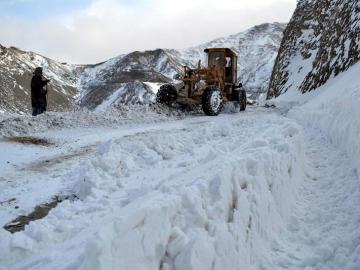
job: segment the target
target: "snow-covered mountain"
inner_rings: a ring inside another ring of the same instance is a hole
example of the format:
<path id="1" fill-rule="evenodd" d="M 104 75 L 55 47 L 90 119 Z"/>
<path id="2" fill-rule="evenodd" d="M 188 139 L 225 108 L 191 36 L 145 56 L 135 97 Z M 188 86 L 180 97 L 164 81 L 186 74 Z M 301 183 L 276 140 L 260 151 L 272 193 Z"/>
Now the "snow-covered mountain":
<path id="1" fill-rule="evenodd" d="M 136 51 L 126 55 L 122 55 L 100 64 L 89 67 L 85 69 L 80 78 L 80 95 L 81 105 L 93 109 L 103 104 L 101 107 L 105 107 L 110 106 L 115 103 L 146 103 L 154 99 L 155 90 L 151 86 L 155 83 L 163 83 L 170 82 L 175 74 L 181 72 L 183 63 L 170 52 L 162 49 L 156 49 L 158 50 L 140 52 Z"/>
<path id="2" fill-rule="evenodd" d="M 197 46 L 181 50 L 167 49 L 159 49 L 140 52 L 138 51 L 116 57 L 105 62 L 94 65 L 80 66 L 63 64 L 32 52 L 25 52 L 13 47 L 9 48 L 0 47 L 0 110 L 14 112 L 30 112 L 30 80 L 35 67 L 40 66 L 44 67 L 44 75 L 52 80 L 49 99 L 49 110 L 67 110 L 76 103 L 91 110 L 104 110 L 116 104 L 137 104 L 150 103 L 154 101 L 156 92 L 160 85 L 172 81 L 175 74 L 183 73 L 183 65 L 195 66 L 200 58 L 202 65 L 206 65 L 204 49 L 210 47 L 230 47 L 239 53 L 238 70 L 238 79 L 243 82 L 247 89 L 254 92 L 265 92 L 268 88 L 271 72 L 283 35 L 286 24 L 273 23 L 256 26 L 244 32 L 217 39 Z"/>
<path id="3" fill-rule="evenodd" d="M 238 54 L 238 80 L 243 82 L 243 83 L 249 91 L 256 92 L 264 92 L 267 90 L 270 79 L 270 75 L 278 52 L 286 25 L 281 23 L 267 23 L 260 25 L 248 29 L 247 31 L 214 40 L 196 47 L 186 49 L 180 52 L 181 57 L 194 65 L 195 65 L 200 58 L 205 65 L 206 63 L 206 55 L 203 53 L 205 48 L 227 47 L 235 50 Z"/>
<path id="4" fill-rule="evenodd" d="M 13 47 L 7 48 L 0 45 L 0 110 L 19 113 L 31 111 L 31 103 L 30 84 L 33 71 L 38 66 L 44 67 L 44 76 L 51 80 L 49 88 L 49 110 L 68 110 L 74 105 L 74 97 L 77 93 L 77 80 L 79 68 L 69 65 L 60 63 L 32 52 L 26 52 Z"/>
<path id="5" fill-rule="evenodd" d="M 244 32 L 218 39 L 193 47 L 181 50 L 165 49 L 159 49 L 150 51 L 136 52 L 119 56 L 101 64 L 89 67 L 83 72 L 80 81 L 81 105 L 93 109 L 99 106 L 104 107 L 120 103 L 140 103 L 152 101 L 159 83 L 170 82 L 175 74 L 182 73 L 184 65 L 195 66 L 198 60 L 202 60 L 202 65 L 206 65 L 204 49 L 214 47 L 230 47 L 239 53 L 238 68 L 238 79 L 243 82 L 247 89 L 254 92 L 263 92 L 267 90 L 273 65 L 281 42 L 286 24 L 274 23 L 256 26 Z"/>
<path id="6" fill-rule="evenodd" d="M 277 96 L 291 89 L 297 89 L 304 93 L 312 90 L 326 83 L 328 79 L 346 70 L 360 59 L 360 2 L 352 0 L 323 0 L 317 1 L 306 0 L 299 1 L 293 17 L 285 30 L 283 39 L 272 75 L 268 96 L 269 97 Z"/>

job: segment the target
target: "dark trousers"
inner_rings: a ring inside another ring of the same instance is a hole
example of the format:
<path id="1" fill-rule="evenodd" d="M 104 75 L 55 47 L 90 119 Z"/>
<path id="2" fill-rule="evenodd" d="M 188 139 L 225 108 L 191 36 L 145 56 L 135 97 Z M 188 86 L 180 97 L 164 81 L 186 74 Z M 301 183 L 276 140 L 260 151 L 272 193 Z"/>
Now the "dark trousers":
<path id="1" fill-rule="evenodd" d="M 45 111 L 43 106 L 36 106 L 31 108 L 33 109 L 32 116 L 35 116 L 41 114 Z"/>

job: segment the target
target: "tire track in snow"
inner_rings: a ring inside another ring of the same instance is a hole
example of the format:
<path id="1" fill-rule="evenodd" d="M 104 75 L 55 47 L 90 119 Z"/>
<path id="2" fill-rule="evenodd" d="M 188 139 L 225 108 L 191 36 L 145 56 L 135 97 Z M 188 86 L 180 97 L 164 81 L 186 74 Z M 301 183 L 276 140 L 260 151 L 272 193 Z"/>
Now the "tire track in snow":
<path id="1" fill-rule="evenodd" d="M 348 156 L 337 149 L 324 135 L 308 130 L 306 154 L 308 158 L 308 177 L 300 191 L 298 200 L 292 216 L 283 232 L 273 242 L 273 248 L 271 254 L 264 257 L 261 269 L 272 269 L 339 270 L 360 270 L 360 212 L 359 208 L 360 202 L 360 180 L 356 170 L 352 167 Z"/>

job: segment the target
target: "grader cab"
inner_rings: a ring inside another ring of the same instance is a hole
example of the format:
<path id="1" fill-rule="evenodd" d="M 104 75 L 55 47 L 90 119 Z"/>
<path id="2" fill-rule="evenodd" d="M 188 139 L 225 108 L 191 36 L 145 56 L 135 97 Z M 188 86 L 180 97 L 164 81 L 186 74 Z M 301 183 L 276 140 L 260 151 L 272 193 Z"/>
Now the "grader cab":
<path id="1" fill-rule="evenodd" d="M 245 110 L 246 106 L 246 94 L 241 84 L 237 85 L 237 54 L 233 50 L 226 48 L 209 48 L 204 51 L 207 55 L 207 68 L 202 68 L 199 60 L 197 68 L 184 67 L 183 75 L 176 79 L 183 81 L 180 86 L 169 84 L 162 85 L 157 94 L 156 100 L 160 103 L 171 104 L 175 102 L 188 105 L 195 104 L 201 104 L 205 114 L 212 116 L 218 115 L 222 110 L 224 102 L 234 101 L 240 108 L 240 110 Z"/>

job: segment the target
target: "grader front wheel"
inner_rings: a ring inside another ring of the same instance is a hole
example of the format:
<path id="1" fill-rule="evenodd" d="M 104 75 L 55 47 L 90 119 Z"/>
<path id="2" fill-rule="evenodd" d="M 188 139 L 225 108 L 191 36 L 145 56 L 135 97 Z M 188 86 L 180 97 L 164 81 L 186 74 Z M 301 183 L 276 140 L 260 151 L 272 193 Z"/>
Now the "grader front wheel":
<path id="1" fill-rule="evenodd" d="M 156 101 L 159 103 L 168 104 L 168 105 L 175 101 L 177 98 L 177 93 L 176 89 L 173 85 L 169 84 L 164 84 L 166 85 L 162 85 L 158 91 L 156 97 Z"/>
<path id="2" fill-rule="evenodd" d="M 223 107 L 223 98 L 221 94 L 220 89 L 216 86 L 209 86 L 204 92 L 202 96 L 202 108 L 205 114 L 210 116 L 214 116 L 218 115 L 221 111 Z"/>

